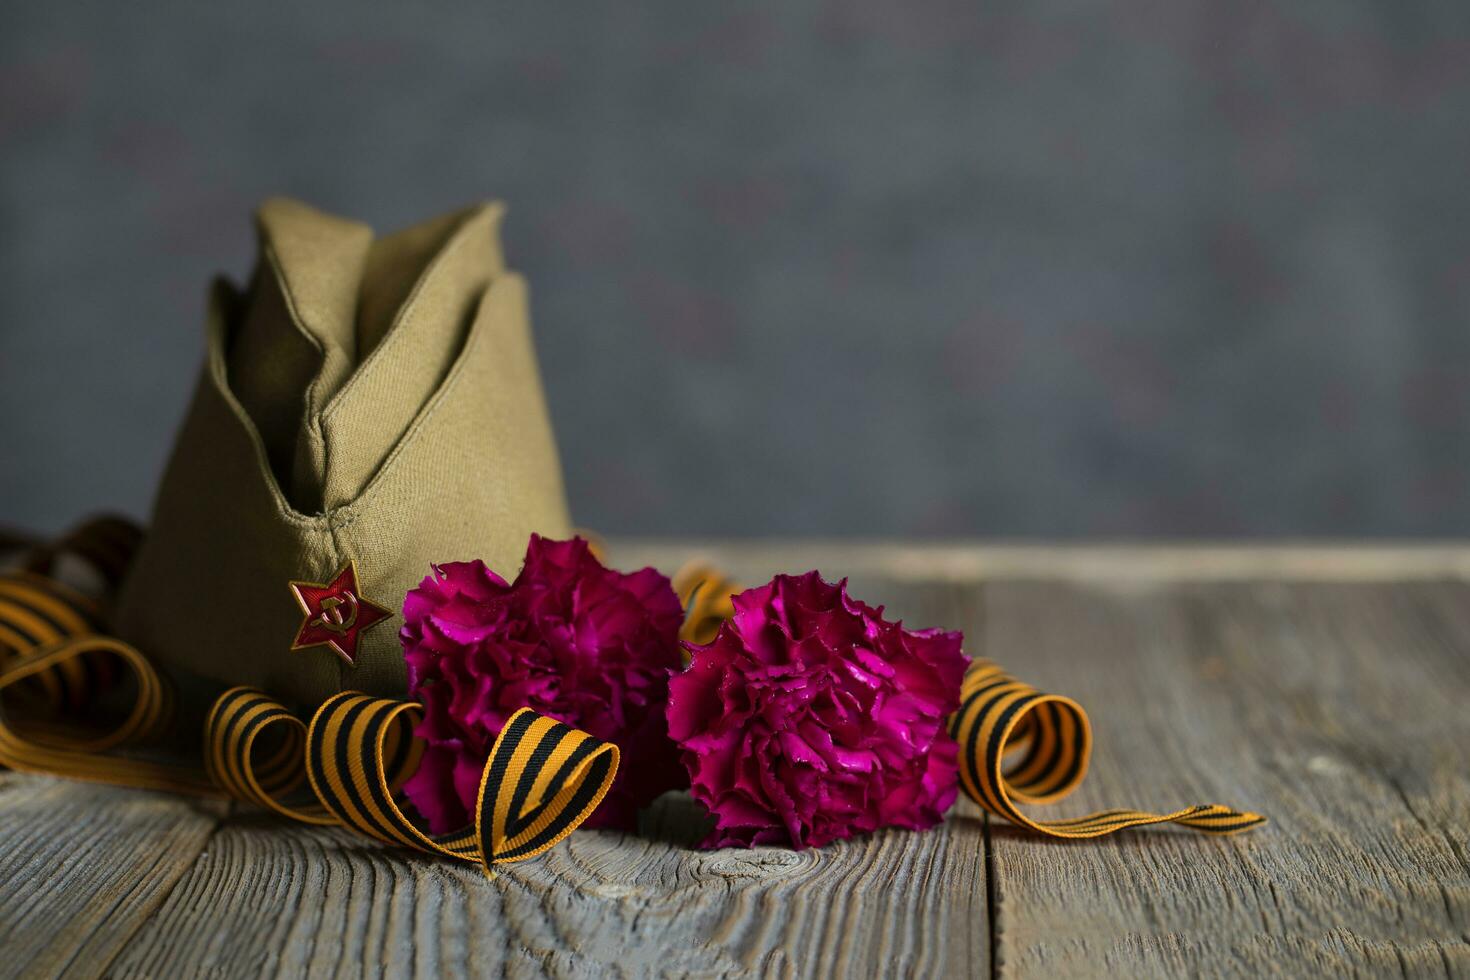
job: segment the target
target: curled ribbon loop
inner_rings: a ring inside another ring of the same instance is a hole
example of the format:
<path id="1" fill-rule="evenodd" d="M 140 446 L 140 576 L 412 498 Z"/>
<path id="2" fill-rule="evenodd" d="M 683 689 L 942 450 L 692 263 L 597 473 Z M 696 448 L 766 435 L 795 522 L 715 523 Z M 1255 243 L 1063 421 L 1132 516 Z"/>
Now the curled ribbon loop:
<path id="1" fill-rule="evenodd" d="M 101 631 L 101 610 L 98 601 L 58 581 L 52 576 L 53 567 L 64 555 L 80 559 L 107 588 L 114 588 L 140 542 L 142 531 L 127 519 L 105 516 L 88 520 L 54 543 L 34 546 L 26 553 L 19 568 L 0 572 L 0 670 L 38 649 L 54 646 L 66 640 L 95 634 Z M 103 654 L 59 658 L 44 670 L 30 671 L 22 688 L 11 693 L 38 692 L 52 708 L 77 711 L 97 692 L 113 683 L 113 657 Z"/>
<path id="2" fill-rule="evenodd" d="M 0 669 L 7 669 L 38 649 L 48 648 L 68 640 L 97 633 L 99 626 L 97 605 L 93 600 L 38 574 L 27 571 L 0 571 Z M 107 657 L 66 657 L 40 670 L 27 670 L 24 686 L 42 697 L 52 708 L 74 710 L 80 708 L 91 694 L 106 684 L 110 662 Z"/>
<path id="3" fill-rule="evenodd" d="M 1033 820 L 1016 809 L 1016 803 L 1043 804 L 1060 799 L 1075 789 L 1086 773 L 1093 739 L 1087 715 L 1075 701 L 1062 696 L 1043 693 L 1007 675 L 997 664 L 979 658 L 969 666 L 962 685 L 960 710 L 951 716 L 950 729 L 959 746 L 961 785 L 968 797 L 991 813 L 1050 836 L 1066 838 L 1092 838 L 1148 824 L 1175 823 L 1206 833 L 1231 834 L 1264 824 L 1266 817 L 1216 804 L 1201 804 L 1163 815 L 1130 809 L 1112 809 L 1077 818 L 1045 822 Z M 1006 769 L 1003 764 L 1005 756 L 1023 752 L 1018 762 Z"/>
<path id="4" fill-rule="evenodd" d="M 194 769 L 147 760 L 103 754 L 110 749 L 147 740 L 163 732 L 172 717 L 172 690 L 138 651 L 123 642 L 100 636 L 79 636 L 15 657 L 0 674 L 0 699 L 10 687 L 23 689 L 31 679 L 64 675 L 69 668 L 104 659 L 120 666 L 134 680 L 130 709 L 117 725 L 94 733 L 77 734 L 74 728 L 41 724 L 24 725 L 12 722 L 7 711 L 0 710 L 0 764 L 16 770 L 54 774 L 83 780 L 186 793 L 210 793 L 211 785 Z"/>
<path id="5" fill-rule="evenodd" d="M 305 782 L 305 750 L 307 726 L 276 700 L 251 687 L 236 687 L 217 698 L 205 723 L 205 769 L 211 781 L 230 796 L 262 807 L 299 822 L 323 825 L 335 824 L 340 821 L 318 803 L 294 804 L 288 801 Z M 257 765 L 255 759 L 258 750 L 262 757 Z"/>
<path id="6" fill-rule="evenodd" d="M 33 548 L 17 569 L 0 572 L 0 765 L 17 770 L 57 774 L 78 779 L 189 793 L 209 792 L 210 786 L 195 770 L 153 761 L 103 754 L 112 748 L 151 740 L 167 728 L 173 717 L 173 690 L 134 647 L 100 634 L 102 614 L 98 601 L 48 576 L 63 555 L 81 559 L 108 587 L 116 584 L 142 537 L 137 526 L 122 518 L 104 517 L 87 521 L 54 544 Z M 57 722 L 61 715 L 101 717 L 105 713 L 94 709 L 98 696 L 130 679 L 132 687 L 125 692 L 126 710 L 110 725 L 86 730 Z"/>
<path id="7" fill-rule="evenodd" d="M 307 727 L 268 696 L 252 688 L 234 688 L 219 698 L 206 725 L 206 756 L 211 774 L 225 792 L 294 819 L 317 824 L 343 824 L 378 840 L 489 866 L 532 858 L 555 845 L 590 816 L 610 788 L 620 762 L 617 747 L 523 707 L 511 717 L 495 741 L 482 775 L 474 826 L 454 834 L 430 836 L 401 811 L 394 797 L 418 765 L 425 744 L 411 733 L 422 712 L 419 704 L 346 692 L 324 702 Z M 310 806 L 287 801 L 305 776 L 317 801 Z M 264 736 L 273 727 L 279 736 L 273 748 Z"/>

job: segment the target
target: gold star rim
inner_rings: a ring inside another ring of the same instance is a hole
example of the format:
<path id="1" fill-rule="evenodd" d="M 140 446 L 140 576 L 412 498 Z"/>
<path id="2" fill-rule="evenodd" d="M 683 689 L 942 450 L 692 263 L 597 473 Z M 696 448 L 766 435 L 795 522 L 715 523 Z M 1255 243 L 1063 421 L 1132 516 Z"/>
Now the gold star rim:
<path id="1" fill-rule="evenodd" d="M 290 649 L 296 651 L 328 646 L 349 666 L 355 667 L 358 645 L 362 633 L 391 617 L 392 610 L 360 594 L 355 561 L 350 559 L 327 583 L 294 580 L 289 583 L 289 589 L 303 613 L 303 620 Z"/>

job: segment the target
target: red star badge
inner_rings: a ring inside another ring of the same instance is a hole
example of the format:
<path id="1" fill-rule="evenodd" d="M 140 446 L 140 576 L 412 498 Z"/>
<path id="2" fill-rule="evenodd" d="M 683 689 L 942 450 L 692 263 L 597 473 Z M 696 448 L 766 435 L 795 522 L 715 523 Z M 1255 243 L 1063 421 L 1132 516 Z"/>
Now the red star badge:
<path id="1" fill-rule="evenodd" d="M 293 580 L 289 587 L 305 616 L 291 649 L 295 651 L 322 645 L 330 646 L 349 666 L 354 666 L 360 633 L 393 615 L 390 610 L 360 595 L 358 587 L 355 563 L 350 560 L 327 585 Z"/>

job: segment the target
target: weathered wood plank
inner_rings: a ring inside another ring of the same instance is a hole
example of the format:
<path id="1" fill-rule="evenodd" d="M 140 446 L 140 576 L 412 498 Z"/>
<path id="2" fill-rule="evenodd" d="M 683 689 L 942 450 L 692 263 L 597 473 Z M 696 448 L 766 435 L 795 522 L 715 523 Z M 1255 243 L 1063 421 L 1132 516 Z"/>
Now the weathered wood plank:
<path id="1" fill-rule="evenodd" d="M 839 546 L 789 554 L 754 543 L 725 546 L 724 561 L 751 582 L 778 568 L 821 567 L 829 576 L 854 572 L 857 594 L 887 597 L 893 612 L 919 623 L 966 629 L 972 651 L 995 657 L 1028 681 L 1078 697 L 1094 716 L 1099 741 L 1091 777 L 1076 797 L 1053 809 L 1062 817 L 1119 804 L 1163 807 L 1218 800 L 1264 810 L 1274 824 L 1253 835 L 1222 841 L 1173 831 L 1140 832 L 1099 842 L 1050 843 L 1001 824 L 992 831 L 999 974 L 1003 976 L 1180 975 L 1470 975 L 1470 695 L 1470 588 L 1462 583 L 1464 548 L 1118 549 L 1086 546 L 1044 550 Z M 1024 580 L 974 579 L 982 571 L 1005 572 Z"/>
<path id="2" fill-rule="evenodd" d="M 375 845 L 341 831 L 291 827 L 260 814 L 232 819 L 113 968 L 116 976 L 202 975 L 419 976 L 794 976 L 871 976 L 880 969 L 930 977 L 988 973 L 982 833 L 978 820 L 963 821 L 929 835 L 894 831 L 813 852 L 769 848 L 711 853 L 693 850 L 702 816 L 685 795 L 661 799 L 639 836 L 582 830 L 539 860 L 507 867 L 488 878 L 476 868 Z"/>
<path id="3" fill-rule="evenodd" d="M 0 771 L 0 973 L 4 977 L 89 977 L 101 975 L 139 926 L 157 909 L 203 848 L 225 810 L 225 804 L 190 800 L 158 793 L 106 787 Z"/>
<path id="4" fill-rule="evenodd" d="M 1210 839 L 1173 831 L 1138 832 L 1097 842 L 1048 843 L 999 825 L 992 832 L 1000 928 L 999 958 L 1006 976 L 1163 975 L 1470 975 L 1470 622 L 1470 589 L 1461 584 L 1371 585 L 1248 584 L 1146 588 L 1058 583 L 997 583 L 982 593 L 985 650 L 1033 684 L 1077 697 L 1093 716 L 1098 741 L 1092 772 L 1076 798 L 1049 809 L 1064 817 L 1111 805 L 1158 807 L 1218 801 L 1267 812 L 1272 825 L 1234 839 Z"/>

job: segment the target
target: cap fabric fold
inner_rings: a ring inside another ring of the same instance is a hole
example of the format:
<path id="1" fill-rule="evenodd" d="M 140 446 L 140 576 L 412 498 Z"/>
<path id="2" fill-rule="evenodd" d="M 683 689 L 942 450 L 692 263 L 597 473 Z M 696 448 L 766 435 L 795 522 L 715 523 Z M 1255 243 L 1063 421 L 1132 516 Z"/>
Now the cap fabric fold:
<path id="1" fill-rule="evenodd" d="M 178 677 L 257 686 L 290 701 L 313 706 L 346 689 L 392 698 L 405 694 L 405 670 L 396 634 L 403 595 L 439 561 L 481 557 L 506 577 L 514 576 L 532 531 L 559 538 L 570 533 L 560 468 L 529 330 L 526 284 L 504 265 L 498 240 L 499 204 L 468 208 L 375 241 L 370 229 L 288 200 L 270 200 L 258 211 L 259 259 L 248 291 L 217 282 L 210 301 L 206 363 L 161 483 L 148 535 L 122 588 L 116 619 L 118 633 Z M 351 562 L 362 598 L 396 614 L 358 635 L 350 661 L 326 644 L 292 649 L 304 617 L 291 583 L 329 583 Z"/>

